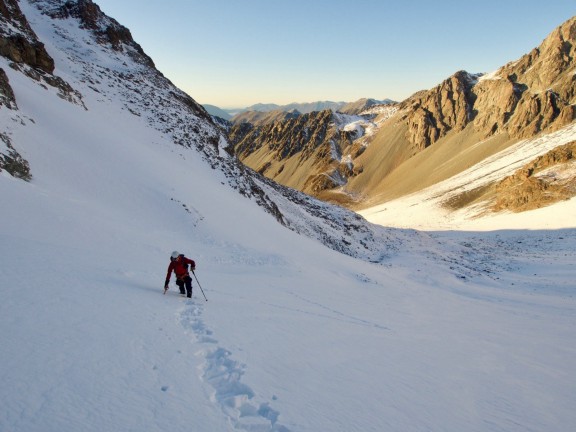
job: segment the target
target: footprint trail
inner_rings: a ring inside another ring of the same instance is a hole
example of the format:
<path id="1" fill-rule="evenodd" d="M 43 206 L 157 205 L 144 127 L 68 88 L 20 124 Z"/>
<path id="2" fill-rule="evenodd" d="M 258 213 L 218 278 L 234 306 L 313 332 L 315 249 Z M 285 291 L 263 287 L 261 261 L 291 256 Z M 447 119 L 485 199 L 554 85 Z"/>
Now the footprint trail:
<path id="1" fill-rule="evenodd" d="M 291 432 L 288 428 L 282 425 L 278 421 L 280 413 L 272 408 L 269 402 L 256 402 L 256 395 L 250 386 L 242 382 L 242 377 L 246 366 L 234 359 L 231 351 L 219 345 L 218 341 L 202 319 L 203 305 L 187 300 L 184 308 L 180 313 L 180 322 L 185 329 L 193 333 L 195 340 L 201 347 L 198 353 L 204 360 L 199 370 L 199 376 L 201 380 L 209 384 L 212 389 L 211 401 L 218 405 L 234 429 L 253 432 Z"/>

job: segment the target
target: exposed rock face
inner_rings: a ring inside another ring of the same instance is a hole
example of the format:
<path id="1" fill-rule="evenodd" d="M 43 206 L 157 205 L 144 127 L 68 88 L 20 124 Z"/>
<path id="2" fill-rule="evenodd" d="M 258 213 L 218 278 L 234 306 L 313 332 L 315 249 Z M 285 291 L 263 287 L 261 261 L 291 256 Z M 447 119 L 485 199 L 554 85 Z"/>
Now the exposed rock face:
<path id="1" fill-rule="evenodd" d="M 479 122 L 479 127 L 486 125 L 494 132 L 501 130 L 506 131 L 513 138 L 527 138 L 543 131 L 551 132 L 564 126 L 574 120 L 576 112 L 574 105 L 576 101 L 576 81 L 574 72 L 576 53 L 576 17 L 566 22 L 551 33 L 540 46 L 518 60 L 507 65 L 500 69 L 495 77 L 481 81 L 476 92 L 486 97 L 478 97 L 478 111 L 482 113 L 483 122 Z M 508 99 L 494 105 L 493 99 L 503 87 L 508 87 L 505 91 Z M 489 108 L 495 105 L 506 115 L 491 115 Z"/>
<path id="2" fill-rule="evenodd" d="M 48 15 L 54 18 L 65 19 L 71 17 L 79 19 L 83 28 L 91 30 L 96 36 L 98 41 L 103 44 L 109 43 L 116 51 L 123 51 L 125 46 L 130 47 L 133 51 L 133 57 L 148 66 L 154 67 L 153 61 L 133 39 L 130 31 L 115 20 L 103 14 L 99 6 L 90 0 L 79 0 L 75 1 L 68 1 L 61 5 L 57 4 L 54 9 L 48 12 Z"/>
<path id="3" fill-rule="evenodd" d="M 555 149 L 529 163 L 512 175 L 499 182 L 496 186 L 496 198 L 493 207 L 495 211 L 507 210 L 518 212 L 547 206 L 559 201 L 569 199 L 576 196 L 576 140 Z"/>
<path id="4" fill-rule="evenodd" d="M 0 67 L 0 106 L 5 106 L 10 109 L 17 109 L 17 107 L 15 98 L 14 93 L 11 87 L 7 76 L 4 70 Z"/>
<path id="5" fill-rule="evenodd" d="M 476 83 L 477 77 L 469 74 L 464 71 L 459 71 L 432 90 L 421 95 L 409 99 L 402 105 L 407 111 L 405 118 L 408 125 L 407 137 L 417 150 L 422 150 L 437 141 L 451 131 L 462 131 L 473 118 L 473 105 L 476 98 L 471 90 Z"/>
<path id="6" fill-rule="evenodd" d="M 312 194 L 344 184 L 346 178 L 356 174 L 352 164 L 342 163 L 341 160 L 344 150 L 350 147 L 357 136 L 356 130 L 343 130 L 337 127 L 336 115 L 331 109 L 307 114 L 287 115 L 282 119 L 259 125 L 243 122 L 234 125 L 229 132 L 228 137 L 238 157 L 254 169 L 270 178 Z M 298 183 L 282 182 L 281 177 L 286 164 L 297 165 L 301 163 L 314 165 L 314 171 L 296 176 L 305 178 Z M 265 155 L 256 161 L 248 159 L 256 153 Z"/>
<path id="7" fill-rule="evenodd" d="M 515 111 L 523 91 L 523 87 L 515 83 L 508 78 L 489 79 L 483 80 L 476 86 L 474 90 L 477 97 L 477 102 L 475 106 L 476 117 L 474 122 L 476 130 L 484 131 L 484 135 L 488 136 L 504 130 L 506 125 Z"/>
<path id="8" fill-rule="evenodd" d="M 576 48 L 576 17 L 569 20 L 550 34 L 539 47 L 520 59 L 501 68 L 493 75 L 480 78 L 462 71 L 457 73 L 433 89 L 410 99 L 404 103 L 408 128 L 407 139 L 417 149 L 423 149 L 437 141 L 451 131 L 461 131 L 472 121 L 475 129 L 487 137 L 500 132 L 508 133 L 511 139 L 531 137 L 543 131 L 551 132 L 558 129 L 574 120 L 576 112 L 575 108 L 576 80 L 574 73 Z"/>
<path id="9" fill-rule="evenodd" d="M 306 158 L 321 146 L 327 144 L 329 126 L 332 119 L 332 114 L 330 110 L 320 111 L 266 124 L 260 127 L 245 126 L 241 124 L 232 128 L 230 135 L 237 154 L 241 158 L 247 156 L 258 148 L 266 146 L 274 160 L 282 160 L 299 153 L 301 158 Z"/>
<path id="10" fill-rule="evenodd" d="M 251 150 L 255 144 L 251 144 L 250 137 L 251 136 L 255 137 L 256 135 L 252 135 L 252 131 L 256 128 L 253 124 L 248 122 L 240 122 L 242 123 L 233 124 L 230 128 L 228 132 L 228 138 L 232 145 L 239 148 L 237 150 L 235 147 L 235 152 L 239 152 L 240 146 L 242 149 L 242 153 L 250 153 Z"/>
<path id="11" fill-rule="evenodd" d="M 50 73 L 54 70 L 54 63 L 52 59 L 47 53 L 43 45 L 38 39 L 29 25 L 16 0 L 0 0 L 0 55 L 5 57 L 14 62 L 28 65 L 42 71 Z M 29 181 L 31 176 L 29 164 L 16 150 L 7 134 L 0 132 L 0 171 L 4 170 L 14 177 Z M 0 110 L 4 107 L 13 110 L 18 110 L 16 99 L 5 70 L 0 68 Z"/>
<path id="12" fill-rule="evenodd" d="M 23 180 L 28 181 L 32 178 L 30 170 L 29 164 L 13 147 L 9 137 L 6 134 L 0 133 L 0 171 L 5 170 L 12 176 Z"/>
<path id="13" fill-rule="evenodd" d="M 518 60 L 503 67 L 500 74 L 502 76 L 516 77 L 516 81 L 525 85 L 533 93 L 540 93 L 552 88 L 554 92 L 558 94 L 559 98 L 569 103 L 575 103 L 576 90 L 573 73 L 576 50 L 576 17 L 573 17 L 557 28 L 544 40 L 540 46 Z"/>
<path id="14" fill-rule="evenodd" d="M 0 0 L 0 55 L 1 55 L 17 63 L 24 63 L 34 68 L 49 73 L 54 72 L 54 61 L 46 51 L 44 45 L 40 42 L 24 16 L 16 0 Z"/>

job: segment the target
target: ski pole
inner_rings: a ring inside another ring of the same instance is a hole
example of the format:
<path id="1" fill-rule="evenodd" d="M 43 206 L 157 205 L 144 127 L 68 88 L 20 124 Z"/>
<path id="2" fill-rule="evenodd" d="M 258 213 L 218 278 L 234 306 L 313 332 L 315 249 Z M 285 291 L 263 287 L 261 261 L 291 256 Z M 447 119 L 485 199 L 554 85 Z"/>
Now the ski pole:
<path id="1" fill-rule="evenodd" d="M 195 278 L 206 301 L 208 301 L 206 297 L 199 281 L 198 280 L 197 275 L 196 277 L 195 273 L 193 269 L 192 272 Z"/>

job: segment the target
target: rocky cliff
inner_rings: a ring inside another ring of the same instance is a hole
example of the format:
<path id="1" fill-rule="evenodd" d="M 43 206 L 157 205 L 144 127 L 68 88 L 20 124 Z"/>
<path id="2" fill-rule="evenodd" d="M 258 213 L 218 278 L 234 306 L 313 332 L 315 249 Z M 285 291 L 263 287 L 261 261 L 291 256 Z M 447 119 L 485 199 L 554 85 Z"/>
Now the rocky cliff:
<path id="1" fill-rule="evenodd" d="M 82 27 L 93 32 L 99 44 L 109 44 L 115 51 L 124 51 L 127 46 L 131 49 L 127 51 L 136 61 L 154 68 L 154 63 L 150 57 L 146 55 L 140 45 L 135 42 L 130 31 L 115 20 L 103 14 L 99 6 L 90 0 L 79 0 L 75 2 L 71 1 L 65 2 L 54 2 L 54 6 L 48 13 L 49 16 L 58 19 L 65 19 L 71 17 L 77 18 L 80 22 Z"/>
<path id="2" fill-rule="evenodd" d="M 511 175 L 494 185 L 494 194 L 493 207 L 495 211 L 507 210 L 517 212 L 543 207 L 559 201 L 569 199 L 576 196 L 576 140 L 567 144 L 558 147 L 535 159 Z"/>
<path id="3" fill-rule="evenodd" d="M 464 71 L 459 71 L 432 90 L 413 97 L 403 103 L 401 109 L 405 111 L 402 118 L 408 126 L 407 138 L 416 150 L 421 150 L 431 145 L 451 131 L 457 132 L 463 130 L 474 117 L 474 104 L 476 97 L 472 91 L 477 81 L 477 77 Z"/>
<path id="4" fill-rule="evenodd" d="M 0 54 L 17 63 L 24 63 L 34 68 L 48 73 L 52 73 L 54 69 L 54 61 L 46 51 L 44 44 L 40 42 L 21 11 L 20 7 L 17 0 L 0 0 Z"/>
<path id="5" fill-rule="evenodd" d="M 408 140 L 420 149 L 426 147 L 452 131 L 462 130 L 472 121 L 474 128 L 486 137 L 503 132 L 508 133 L 512 139 L 530 137 L 544 131 L 554 131 L 570 123 L 575 118 L 575 81 L 574 74 L 576 47 L 576 16 L 553 31 L 540 46 L 516 61 L 508 64 L 491 75 L 475 76 L 462 72 L 457 73 L 432 90 L 408 102 L 406 118 L 409 126 Z"/>
<path id="6" fill-rule="evenodd" d="M 266 176 L 283 184 L 317 196 L 326 190 L 336 188 L 345 184 L 348 178 L 359 173 L 345 156 L 352 148 L 355 141 L 364 135 L 363 127 L 367 127 L 368 120 L 336 113 L 331 110 L 324 110 L 306 114 L 294 113 L 285 113 L 280 117 L 274 117 L 269 121 L 243 122 L 235 124 L 230 130 L 228 136 L 237 156 L 247 165 Z M 354 121 L 362 124 L 352 128 L 346 127 L 347 124 Z"/>
<path id="7" fill-rule="evenodd" d="M 54 61 L 47 53 L 44 46 L 38 39 L 22 12 L 16 0 L 0 0 L 0 55 L 14 62 L 14 68 L 18 64 L 24 64 L 39 71 L 38 73 L 51 73 L 54 69 Z M 13 146 L 9 135 L 5 131 L 0 131 L 0 171 L 5 170 L 12 176 L 26 180 L 30 180 L 31 176 L 29 164 Z M 5 70 L 0 67 L 0 109 L 5 108 L 11 110 L 18 110 L 16 99 Z"/>

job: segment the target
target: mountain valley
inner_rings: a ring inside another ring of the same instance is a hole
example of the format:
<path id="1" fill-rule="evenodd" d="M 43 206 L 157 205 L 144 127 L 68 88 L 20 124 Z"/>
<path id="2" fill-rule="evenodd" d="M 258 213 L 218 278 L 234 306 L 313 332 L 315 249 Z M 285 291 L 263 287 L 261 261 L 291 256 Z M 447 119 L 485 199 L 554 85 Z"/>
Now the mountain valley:
<path id="1" fill-rule="evenodd" d="M 458 174 L 522 140 L 537 139 L 572 124 L 576 116 L 573 71 L 575 67 L 576 18 L 572 18 L 553 31 L 539 46 L 524 56 L 489 74 L 473 74 L 460 70 L 433 89 L 418 92 L 401 103 L 387 102 L 378 112 L 357 102 L 358 110 L 336 108 L 304 114 L 296 111 L 248 112 L 233 118 L 228 128 L 228 138 L 240 159 L 249 167 L 282 184 L 305 192 L 321 199 L 358 210 L 378 205 L 424 189 Z M 503 184 L 493 183 L 475 192 L 473 199 L 452 199 L 450 206 L 456 208 L 480 201 L 485 202 L 485 208 L 499 211 L 505 207 L 491 203 L 495 200 L 501 203 L 510 192 Z M 530 203 L 524 206 L 514 206 L 514 211 L 544 206 L 574 196 L 576 179 L 570 178 L 564 193 L 553 198 L 536 193 L 524 196 Z M 572 164 L 572 156 L 568 156 L 567 164 Z"/>

